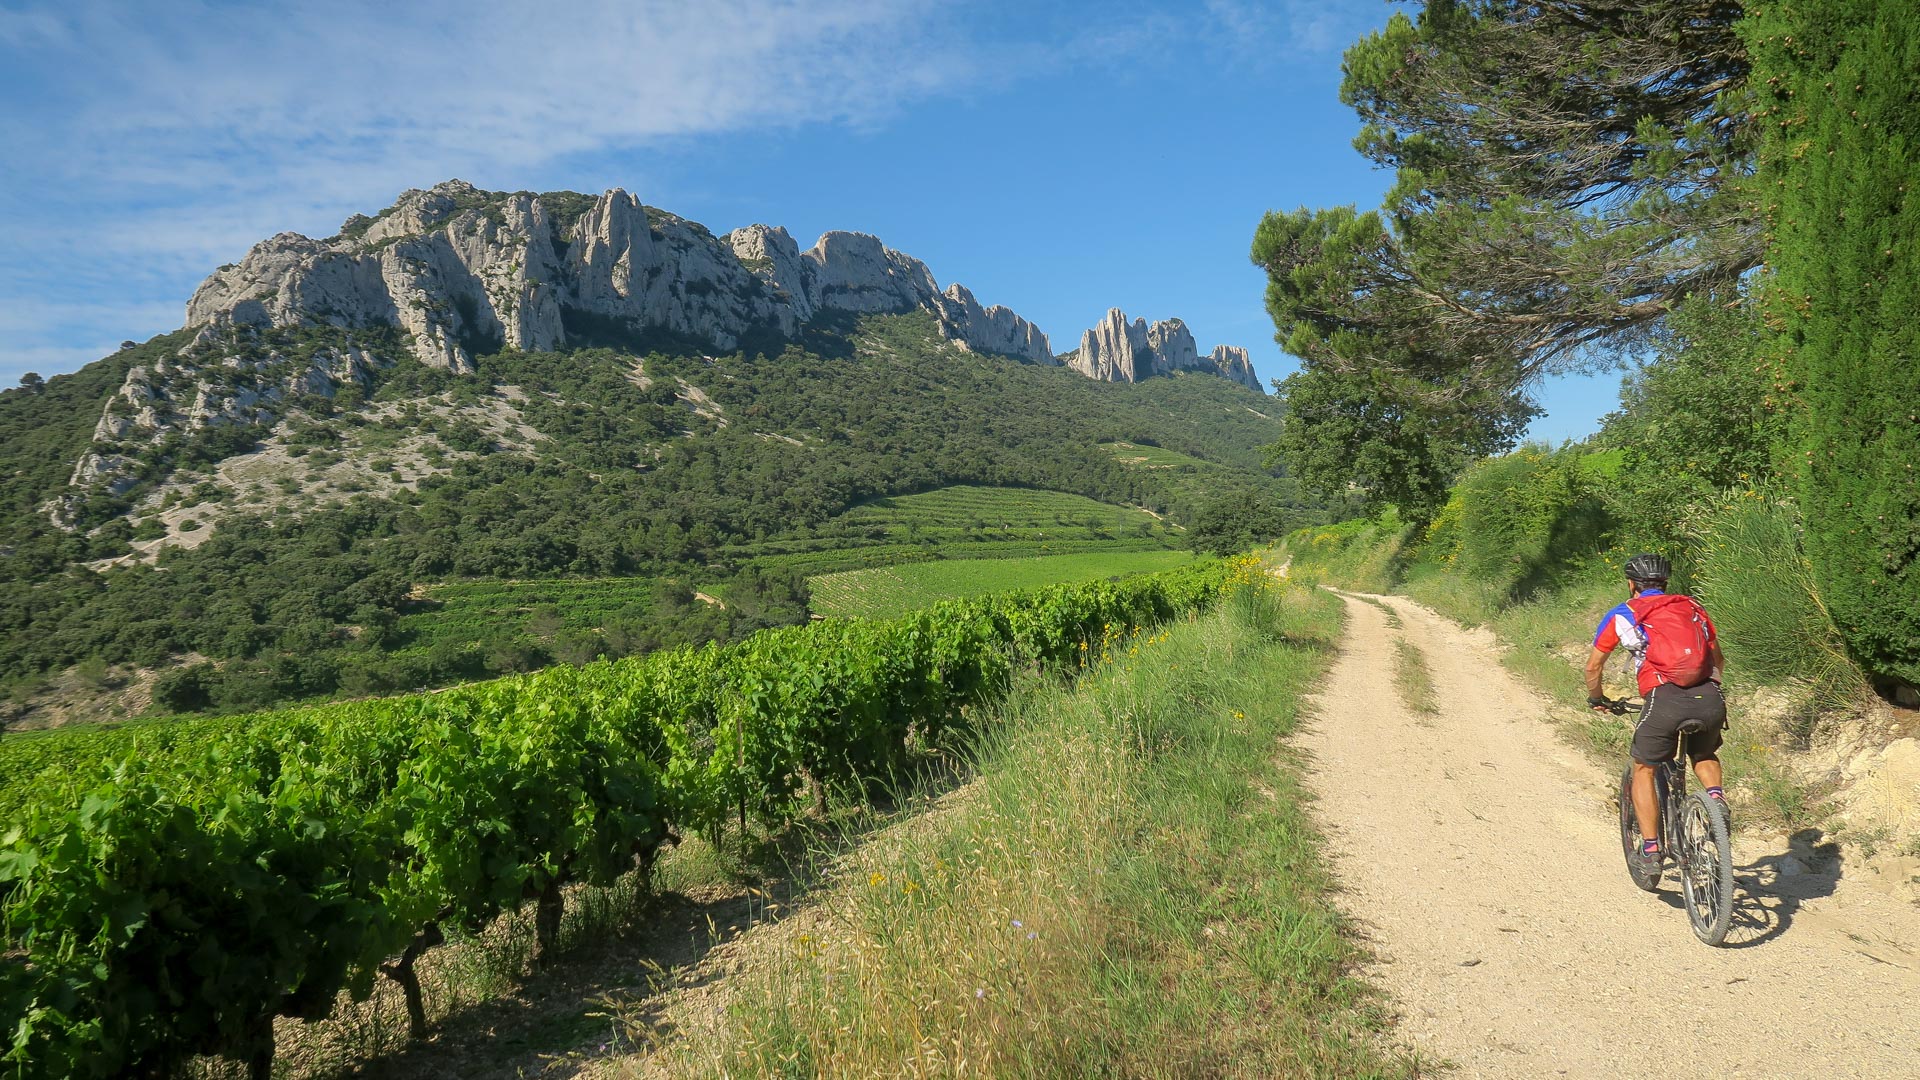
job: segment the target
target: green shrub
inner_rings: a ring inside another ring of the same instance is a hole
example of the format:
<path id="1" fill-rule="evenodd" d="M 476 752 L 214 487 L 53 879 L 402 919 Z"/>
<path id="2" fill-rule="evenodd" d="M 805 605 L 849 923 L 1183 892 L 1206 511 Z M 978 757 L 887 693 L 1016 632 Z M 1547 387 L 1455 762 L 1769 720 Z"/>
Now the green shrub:
<path id="1" fill-rule="evenodd" d="M 1778 360 L 1770 352 L 1753 304 L 1724 305 L 1715 298 L 1698 298 L 1682 306 L 1669 320 L 1673 331 L 1656 359 L 1631 374 L 1622 389 L 1622 410 L 1607 417 L 1598 441 L 1618 457 L 1618 469 L 1603 486 L 1622 546 L 1640 550 L 1672 550 L 1687 537 L 1684 520 L 1714 503 L 1722 491 L 1761 484 L 1775 473 L 1775 457 L 1784 438 L 1795 397 Z"/>
<path id="2" fill-rule="evenodd" d="M 1805 402 L 1798 494 L 1806 525 L 1806 552 L 1827 607 L 1855 655 L 1873 672 L 1920 684 L 1920 483 L 1920 381 L 1914 373 L 1920 342 L 1920 202 L 1910 190 L 1920 167 L 1920 115 L 1913 103 L 1915 33 L 1911 0 L 1833 0 L 1816 4 L 1768 0 L 1751 4 L 1743 32 L 1755 59 L 1752 79 L 1767 136 L 1758 177 L 1768 205 L 1776 282 L 1768 307 Z"/>
<path id="3" fill-rule="evenodd" d="M 1413 530 L 1402 522 L 1391 507 L 1377 519 L 1360 519 L 1297 530 L 1287 536 L 1284 549 L 1292 577 L 1309 581 L 1322 581 L 1339 587 L 1371 592 L 1387 592 L 1397 587 L 1403 565 L 1403 550 Z"/>
<path id="4" fill-rule="evenodd" d="M 1427 529 L 1421 557 L 1494 586 L 1509 601 L 1523 600 L 1553 585 L 1607 549 L 1612 523 L 1601 493 L 1599 479 L 1587 465 L 1582 450 L 1570 447 L 1555 451 L 1533 444 L 1507 455 L 1478 463 L 1460 477 L 1444 507 Z"/>
<path id="5" fill-rule="evenodd" d="M 1822 699 L 1833 700 L 1859 687 L 1859 677 L 1817 592 L 1812 569 L 1802 551 L 1799 515 L 1792 501 L 1776 488 L 1752 488 L 1726 492 L 1694 519 L 1694 590 L 1716 622 L 1728 660 L 1730 678 L 1748 682 L 1805 681 Z"/>
<path id="6" fill-rule="evenodd" d="M 156 706 L 170 712 L 190 712 L 208 708 L 211 704 L 210 686 L 218 679 L 213 665 L 203 663 L 175 669 L 162 673 L 155 681 L 152 692 L 152 700 Z"/>

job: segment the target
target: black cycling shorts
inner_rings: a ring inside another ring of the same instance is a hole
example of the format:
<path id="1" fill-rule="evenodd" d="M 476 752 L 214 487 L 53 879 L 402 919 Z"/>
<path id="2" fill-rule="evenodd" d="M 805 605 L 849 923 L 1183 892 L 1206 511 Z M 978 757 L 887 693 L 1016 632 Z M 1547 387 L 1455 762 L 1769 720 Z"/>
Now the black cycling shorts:
<path id="1" fill-rule="evenodd" d="M 1689 689 L 1664 684 L 1649 692 L 1632 738 L 1632 756 L 1637 763 L 1653 765 L 1673 758 L 1678 748 L 1678 730 L 1688 720 L 1700 720 L 1703 729 L 1688 735 L 1689 756 L 1695 760 L 1714 757 L 1722 744 L 1722 731 L 1726 723 L 1726 708 L 1719 686 L 1710 681 Z"/>

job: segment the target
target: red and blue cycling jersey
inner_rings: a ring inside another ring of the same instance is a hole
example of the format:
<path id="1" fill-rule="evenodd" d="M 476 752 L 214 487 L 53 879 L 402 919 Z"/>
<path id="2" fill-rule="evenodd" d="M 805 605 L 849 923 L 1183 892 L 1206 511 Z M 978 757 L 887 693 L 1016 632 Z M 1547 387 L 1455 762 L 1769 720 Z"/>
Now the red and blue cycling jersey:
<path id="1" fill-rule="evenodd" d="M 1602 653 L 1610 653 L 1623 644 L 1631 654 L 1639 692 L 1644 695 L 1662 682 L 1661 676 L 1644 663 L 1647 639 L 1641 624 L 1643 615 L 1653 600 L 1665 596 L 1663 590 L 1649 589 L 1608 611 L 1598 626 L 1593 643 Z M 1717 632 L 1703 610 L 1699 612 L 1709 643 L 1717 639 Z"/>

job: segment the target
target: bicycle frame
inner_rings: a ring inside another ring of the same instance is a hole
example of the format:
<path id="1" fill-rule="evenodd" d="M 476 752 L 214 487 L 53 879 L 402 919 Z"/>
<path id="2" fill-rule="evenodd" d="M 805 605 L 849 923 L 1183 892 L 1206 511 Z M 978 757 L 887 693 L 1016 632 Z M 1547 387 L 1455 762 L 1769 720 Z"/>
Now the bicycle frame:
<path id="1" fill-rule="evenodd" d="M 1678 732 L 1678 743 L 1674 757 L 1659 764 L 1655 770 L 1664 774 L 1665 784 L 1656 779 L 1655 792 L 1659 807 L 1659 833 L 1664 862 L 1684 866 L 1688 852 L 1680 849 L 1689 843 L 1679 822 L 1679 810 L 1687 796 L 1687 779 L 1689 772 L 1689 731 Z"/>
<path id="2" fill-rule="evenodd" d="M 1635 862 L 1641 834 L 1631 796 L 1635 766 L 1630 762 L 1623 773 L 1620 790 L 1622 842 L 1630 876 L 1641 890 L 1656 892 L 1668 867 L 1677 871 L 1683 899 L 1696 936 L 1709 945 L 1721 944 L 1729 927 L 1734 887 L 1725 807 L 1702 794 L 1688 798 L 1686 778 L 1691 757 L 1689 751 L 1690 731 L 1681 730 L 1674 756 L 1653 766 L 1654 793 L 1657 805 L 1657 833 L 1661 848 L 1661 863 L 1648 874 Z"/>

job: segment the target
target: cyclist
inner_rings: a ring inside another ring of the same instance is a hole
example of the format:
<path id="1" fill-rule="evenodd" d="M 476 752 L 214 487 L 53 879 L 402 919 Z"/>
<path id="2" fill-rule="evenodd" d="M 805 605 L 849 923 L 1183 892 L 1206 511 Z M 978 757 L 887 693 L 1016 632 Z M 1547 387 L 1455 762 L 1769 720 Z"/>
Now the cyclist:
<path id="1" fill-rule="evenodd" d="M 1654 774 L 1657 763 L 1671 759 L 1677 751 L 1679 726 L 1692 719 L 1704 722 L 1704 728 L 1688 737 L 1693 769 L 1709 796 L 1725 804 L 1722 768 L 1717 756 L 1727 715 L 1719 684 L 1724 660 L 1713 624 L 1697 600 L 1664 592 L 1672 568 L 1664 557 L 1639 553 L 1625 564 L 1630 599 L 1607 612 L 1600 622 L 1584 672 L 1590 708 L 1608 712 L 1611 704 L 1603 694 L 1602 673 L 1609 654 L 1624 644 L 1633 656 L 1638 688 L 1645 701 L 1632 738 L 1633 777 L 1632 800 L 1643 838 L 1638 856 L 1643 870 L 1657 870 L 1661 861 Z"/>

